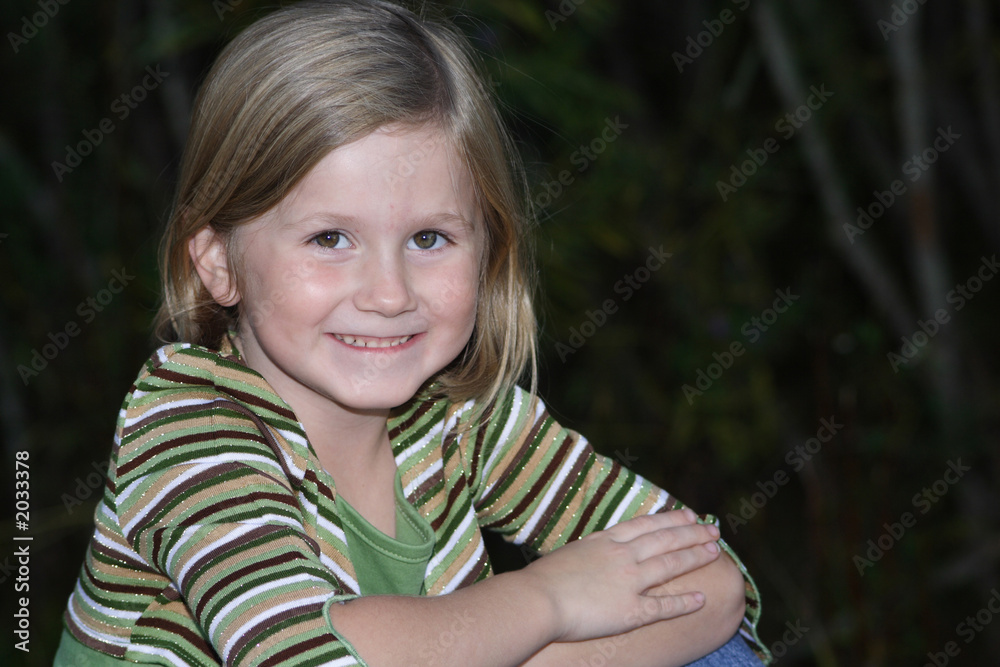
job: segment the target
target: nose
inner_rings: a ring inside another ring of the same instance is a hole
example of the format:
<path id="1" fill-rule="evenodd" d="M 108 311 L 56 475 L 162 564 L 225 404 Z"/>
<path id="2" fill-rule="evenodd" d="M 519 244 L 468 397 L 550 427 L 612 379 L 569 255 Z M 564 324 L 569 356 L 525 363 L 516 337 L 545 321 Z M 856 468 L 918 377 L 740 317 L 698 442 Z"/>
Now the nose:
<path id="1" fill-rule="evenodd" d="M 380 314 L 386 317 L 393 317 L 415 309 L 416 297 L 412 287 L 409 272 L 402 257 L 390 252 L 373 256 L 359 267 L 358 288 L 355 292 L 354 303 L 358 310 Z"/>

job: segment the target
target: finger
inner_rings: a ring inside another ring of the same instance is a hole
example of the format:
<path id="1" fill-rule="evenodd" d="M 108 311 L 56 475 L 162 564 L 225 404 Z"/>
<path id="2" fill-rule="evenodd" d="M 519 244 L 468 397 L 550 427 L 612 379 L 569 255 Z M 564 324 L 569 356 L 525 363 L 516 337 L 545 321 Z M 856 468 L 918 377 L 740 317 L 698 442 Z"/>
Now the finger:
<path id="1" fill-rule="evenodd" d="M 639 609 L 633 618 L 627 619 L 633 627 L 644 626 L 657 621 L 670 619 L 685 615 L 701 609 L 705 603 L 705 595 L 700 592 L 688 592 L 674 595 L 655 596 L 647 595 L 642 596 Z"/>
<path id="2" fill-rule="evenodd" d="M 720 552 L 717 544 L 711 542 L 707 544 L 700 544 L 687 548 L 653 556 L 640 563 L 637 577 L 640 590 L 647 590 L 698 569 L 718 558 Z"/>
<path id="3" fill-rule="evenodd" d="M 719 530 L 716 526 L 709 524 L 690 524 L 658 530 L 641 535 L 630 541 L 630 545 L 634 548 L 637 561 L 640 562 L 657 555 L 688 548 L 697 545 L 713 542 L 719 538 Z"/>
<path id="4" fill-rule="evenodd" d="M 607 532 L 615 541 L 624 542 L 630 541 L 642 535 L 662 529 L 693 524 L 697 521 L 697 516 L 694 511 L 689 508 L 636 517 L 618 524 L 608 529 Z"/>

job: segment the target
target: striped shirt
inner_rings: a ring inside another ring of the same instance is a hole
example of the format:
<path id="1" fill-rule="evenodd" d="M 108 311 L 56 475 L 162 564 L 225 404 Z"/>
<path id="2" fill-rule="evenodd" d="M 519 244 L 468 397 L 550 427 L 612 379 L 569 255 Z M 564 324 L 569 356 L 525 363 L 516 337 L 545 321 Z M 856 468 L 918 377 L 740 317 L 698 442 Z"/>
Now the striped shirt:
<path id="1" fill-rule="evenodd" d="M 168 665 L 361 665 L 366 664 L 329 623 L 328 607 L 361 594 L 335 501 L 334 481 L 321 465 L 293 412 L 258 373 L 244 365 L 228 338 L 218 351 L 182 343 L 162 347 L 150 358 L 126 396 L 118 420 L 106 487 L 95 513 L 96 528 L 64 618 L 67 629 L 80 642 L 104 654 L 135 662 Z M 514 543 L 544 554 L 580 537 L 632 517 L 682 507 L 672 496 L 615 462 L 596 453 L 582 436 L 557 425 L 539 399 L 518 388 L 499 400 L 475 425 L 466 425 L 476 405 L 417 399 L 393 412 L 387 426 L 405 497 L 433 527 L 436 542 L 424 575 L 427 595 L 442 595 L 484 579 L 492 573 L 480 530 L 492 529 Z M 760 610 L 758 591 L 742 564 L 724 543 L 745 576 L 748 611 L 740 632 L 756 651 L 766 654 L 755 633 Z"/>

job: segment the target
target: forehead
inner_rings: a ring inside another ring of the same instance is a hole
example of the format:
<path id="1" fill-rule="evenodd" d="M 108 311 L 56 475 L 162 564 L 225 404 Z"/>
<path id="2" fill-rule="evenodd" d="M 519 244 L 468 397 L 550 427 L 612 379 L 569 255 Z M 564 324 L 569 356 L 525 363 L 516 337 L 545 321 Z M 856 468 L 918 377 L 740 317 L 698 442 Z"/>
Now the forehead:
<path id="1" fill-rule="evenodd" d="M 280 203 L 277 211 L 283 222 L 291 222 L 302 214 L 318 213 L 375 222 L 405 224 L 408 220 L 444 216 L 464 220 L 470 227 L 479 228 L 482 224 L 480 210 L 471 174 L 448 135 L 434 124 L 415 127 L 384 127 L 336 149 L 325 155 Z"/>

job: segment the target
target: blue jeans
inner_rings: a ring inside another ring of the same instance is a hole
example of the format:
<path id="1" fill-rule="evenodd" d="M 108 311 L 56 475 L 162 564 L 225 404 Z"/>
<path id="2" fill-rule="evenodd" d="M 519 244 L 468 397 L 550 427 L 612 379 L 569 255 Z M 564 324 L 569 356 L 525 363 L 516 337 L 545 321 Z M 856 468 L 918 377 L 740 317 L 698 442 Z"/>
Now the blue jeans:
<path id="1" fill-rule="evenodd" d="M 689 663 L 687 667 L 760 667 L 761 661 L 750 649 L 738 633 L 729 641 L 729 642 L 710 654 L 693 662 Z"/>

